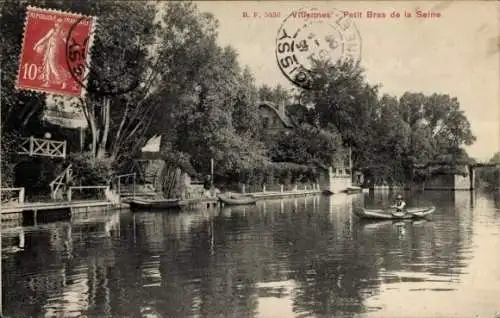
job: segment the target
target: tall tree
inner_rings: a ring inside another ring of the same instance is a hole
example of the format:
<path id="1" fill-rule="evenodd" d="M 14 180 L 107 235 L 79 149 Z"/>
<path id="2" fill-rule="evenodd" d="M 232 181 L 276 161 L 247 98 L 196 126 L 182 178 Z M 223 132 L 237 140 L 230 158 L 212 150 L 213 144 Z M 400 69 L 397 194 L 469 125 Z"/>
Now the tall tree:
<path id="1" fill-rule="evenodd" d="M 158 113 L 153 126 L 164 134 L 166 140 L 172 143 L 175 149 L 190 156 L 195 168 L 208 173 L 210 158 L 215 160 L 216 173 L 222 174 L 226 171 L 250 164 L 257 164 L 265 159 L 263 146 L 252 139 L 256 118 L 250 111 L 256 107 L 255 103 L 256 95 L 252 77 L 248 70 L 242 69 L 238 63 L 236 51 L 230 47 L 220 48 L 216 42 L 218 21 L 209 14 L 200 13 L 194 3 L 166 3 L 163 23 L 170 32 L 166 32 L 161 36 L 164 44 L 159 53 L 169 58 L 161 65 L 165 70 L 159 90 L 165 102 L 165 108 L 162 113 Z"/>
<path id="2" fill-rule="evenodd" d="M 335 165 L 340 160 L 342 160 L 344 153 L 342 143 L 342 139 L 339 133 L 331 130 L 329 131 L 303 123 L 292 132 L 285 134 L 281 134 L 275 145 L 270 152 L 272 160 L 278 162 L 288 162 L 325 168 Z"/>
<path id="3" fill-rule="evenodd" d="M 260 132 L 258 128 L 259 127 L 258 104 L 257 106 L 258 94 L 253 75 L 248 67 L 246 67 L 239 77 L 239 87 L 232 115 L 233 115 L 232 119 L 235 130 L 240 134 L 244 134 L 248 133 L 254 136 L 258 135 Z"/>
<path id="4" fill-rule="evenodd" d="M 287 105 L 291 102 L 293 98 L 293 94 L 292 90 L 284 88 L 282 85 L 279 84 L 274 87 L 270 87 L 267 85 L 262 85 L 258 91 L 259 99 L 263 101 L 270 101 L 278 105 L 283 104 Z"/>
<path id="5" fill-rule="evenodd" d="M 370 153 L 364 150 L 372 135 L 372 121 L 378 101 L 378 87 L 369 85 L 365 82 L 363 70 L 358 65 L 351 62 L 338 62 L 334 64 L 315 61 L 313 65 L 313 72 L 317 75 L 314 80 L 312 90 L 303 92 L 302 103 L 312 105 L 320 127 L 327 129 L 333 127 L 340 132 L 345 146 L 353 149 L 353 160 L 356 165 L 363 165 Z"/>
<path id="6" fill-rule="evenodd" d="M 90 129 L 91 151 L 94 157 L 104 157 L 107 151 L 116 157 L 119 148 L 123 148 L 121 137 L 139 135 L 147 126 L 151 107 L 147 102 L 150 74 L 154 69 L 151 64 L 152 60 L 148 50 L 155 36 L 155 6 L 144 2 L 137 3 L 116 1 L 108 1 L 104 3 L 53 1 L 6 1 L 2 7 L 3 40 L 1 44 L 2 56 L 4 94 L 1 98 L 5 98 L 2 109 L 2 128 L 10 130 L 26 129 L 31 119 L 34 127 L 39 126 L 40 115 L 45 107 L 45 98 L 44 94 L 13 90 L 17 71 L 17 63 L 22 41 L 22 29 L 14 26 L 23 24 L 27 6 L 32 5 L 84 14 L 98 17 L 99 22 L 95 35 L 87 94 L 79 102 L 88 120 Z M 121 83 L 129 83 L 135 89 L 125 94 L 103 96 L 103 90 L 110 92 L 113 87 L 124 85 Z M 110 135 L 114 121 L 124 121 Z M 67 99 L 58 99 L 63 104 Z M 138 83 L 143 83 L 141 90 Z M 24 134 L 31 134 L 28 129 Z"/>

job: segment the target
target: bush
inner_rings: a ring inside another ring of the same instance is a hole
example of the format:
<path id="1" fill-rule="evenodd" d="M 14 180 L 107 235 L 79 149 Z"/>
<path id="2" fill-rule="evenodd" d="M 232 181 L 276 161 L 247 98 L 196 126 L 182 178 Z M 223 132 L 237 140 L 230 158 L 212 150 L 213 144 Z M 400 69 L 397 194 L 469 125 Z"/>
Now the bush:
<path id="1" fill-rule="evenodd" d="M 0 169 L 1 173 L 1 187 L 12 187 L 14 183 L 15 168 L 16 162 L 17 136 L 11 133 L 6 133 L 2 132 L 1 151 L 1 165 Z"/>
<path id="2" fill-rule="evenodd" d="M 110 161 L 106 159 L 93 159 L 91 153 L 75 153 L 70 155 L 68 161 L 72 164 L 73 176 L 73 182 L 77 184 L 86 185 L 104 185 L 108 183 L 114 173 Z"/>
<path id="3" fill-rule="evenodd" d="M 217 183 L 229 184 L 237 182 L 254 185 L 271 184 L 281 184 L 288 185 L 297 182 L 317 182 L 318 174 L 315 167 L 286 162 L 281 162 L 277 163 L 275 162 L 266 165 L 260 168 L 246 169 L 234 174 L 228 175 L 224 178 L 219 179 Z"/>

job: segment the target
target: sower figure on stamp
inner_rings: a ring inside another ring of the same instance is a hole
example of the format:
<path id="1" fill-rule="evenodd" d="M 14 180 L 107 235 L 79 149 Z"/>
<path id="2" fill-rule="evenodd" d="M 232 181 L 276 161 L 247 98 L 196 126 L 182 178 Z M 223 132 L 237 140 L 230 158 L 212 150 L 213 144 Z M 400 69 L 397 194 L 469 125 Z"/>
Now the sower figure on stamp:
<path id="1" fill-rule="evenodd" d="M 62 85 L 62 89 L 64 89 L 66 85 L 66 80 L 70 77 L 61 63 L 64 59 L 64 57 L 60 55 L 64 54 L 64 49 L 66 41 L 62 18 L 58 18 L 55 22 L 53 27 L 34 45 L 33 49 L 39 54 L 43 55 L 42 75 L 44 83 L 43 86 L 47 87 L 51 84 Z"/>

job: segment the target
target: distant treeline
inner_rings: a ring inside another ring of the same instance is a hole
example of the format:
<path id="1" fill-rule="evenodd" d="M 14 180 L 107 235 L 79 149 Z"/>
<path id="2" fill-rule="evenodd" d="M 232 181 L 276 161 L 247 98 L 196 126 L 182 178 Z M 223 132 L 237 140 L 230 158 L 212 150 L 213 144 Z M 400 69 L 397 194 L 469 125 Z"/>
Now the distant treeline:
<path id="1" fill-rule="evenodd" d="M 498 167 L 486 167 L 478 169 L 476 176 L 476 181 L 480 187 L 483 187 L 493 189 L 500 189 L 500 152 L 497 152 L 489 161 L 488 163 L 493 164 L 498 164 Z"/>

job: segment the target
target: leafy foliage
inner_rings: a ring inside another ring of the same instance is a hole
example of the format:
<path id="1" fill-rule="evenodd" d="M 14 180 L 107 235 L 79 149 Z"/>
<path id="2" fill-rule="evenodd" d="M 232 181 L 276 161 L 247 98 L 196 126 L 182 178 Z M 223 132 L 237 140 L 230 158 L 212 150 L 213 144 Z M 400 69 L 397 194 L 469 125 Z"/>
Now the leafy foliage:
<path id="1" fill-rule="evenodd" d="M 406 92 L 399 98 L 387 95 L 378 98 L 378 87 L 366 83 L 363 70 L 359 65 L 348 62 L 333 64 L 316 62 L 314 72 L 318 75 L 314 82 L 315 89 L 304 93 L 304 100 L 314 106 L 310 109 L 295 107 L 295 111 L 305 117 L 309 123 L 314 123 L 323 129 L 339 132 L 345 145 L 353 148 L 354 169 L 362 170 L 369 178 L 379 178 L 399 182 L 413 181 L 418 178 L 425 178 L 436 173 L 452 172 L 455 166 L 469 163 L 470 159 L 462 147 L 473 143 L 475 139 L 471 131 L 470 124 L 461 109 L 458 100 L 447 95 L 414 93 Z M 426 168 L 439 163 L 441 169 L 428 169 Z M 450 167 L 443 170 L 443 165 Z M 418 169 L 423 165 L 426 169 Z"/>
<path id="2" fill-rule="evenodd" d="M 343 154 L 342 141 L 341 136 L 337 133 L 321 129 L 304 123 L 290 133 L 281 135 L 277 142 L 276 146 L 271 151 L 271 159 L 276 162 L 292 162 L 304 165 L 311 165 L 325 168 L 335 164 L 339 160 L 341 160 L 341 154 Z"/>
<path id="3" fill-rule="evenodd" d="M 114 171 L 111 166 L 111 162 L 107 160 L 94 160 L 91 153 L 87 152 L 82 153 L 73 153 L 68 159 L 68 163 L 72 164 L 73 176 L 73 181 L 75 184 L 88 185 L 105 185 L 109 182 Z"/>
<path id="4" fill-rule="evenodd" d="M 221 47 L 217 42 L 218 21 L 211 14 L 199 12 L 194 2 L 166 2 L 162 3 L 115 1 L 98 2 L 36 1 L 37 6 L 76 12 L 99 17 L 92 57 L 89 91 L 85 99 L 74 101 L 83 111 L 89 124 L 84 140 L 86 152 L 69 156 L 80 183 L 104 183 L 113 171 L 126 170 L 148 138 L 159 133 L 162 137 L 161 156 L 172 166 L 178 166 L 194 175 L 207 175 L 210 170 L 210 160 L 214 159 L 216 180 L 233 180 L 259 182 L 263 180 L 278 180 L 285 183 L 294 180 L 315 180 L 316 168 L 330 166 L 343 159 L 348 148 L 352 149 L 353 166 L 370 177 L 403 182 L 427 177 L 440 171 L 430 167 L 437 164 L 452 169 L 471 160 L 462 147 L 475 141 L 468 121 L 456 98 L 441 94 L 404 93 L 400 98 L 386 95 L 379 97 L 379 87 L 367 83 L 363 70 L 359 65 L 348 62 L 335 64 L 315 62 L 313 72 L 318 75 L 313 82 L 314 89 L 293 91 L 279 85 L 257 87 L 251 69 L 239 65 L 237 52 L 231 47 Z M 36 135 L 48 130 L 73 145 L 79 144 L 79 134 L 43 124 L 40 119 L 45 106 L 44 95 L 14 90 L 22 36 L 22 26 L 27 6 L 36 2 L 7 0 L 3 2 L 1 20 L 3 40 L 0 44 L 3 81 L 2 108 L 2 153 L 12 146 L 18 135 Z M 267 138 L 261 128 L 257 100 L 267 100 L 279 105 L 287 104 L 287 115 L 296 126 L 292 131 Z M 2 184 L 12 182 L 14 157 L 4 157 L 2 163 Z M 128 93 L 103 96 L 98 90 L 110 91 L 114 87 L 133 87 Z"/>
<path id="5" fill-rule="evenodd" d="M 488 164 L 499 165 L 499 166 L 490 167 L 486 167 L 478 169 L 476 181 L 482 186 L 489 188 L 494 188 L 499 189 L 500 187 L 500 152 L 496 152 L 488 162 Z"/>

